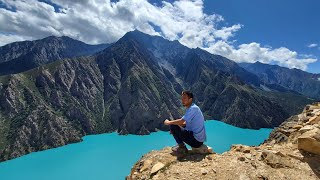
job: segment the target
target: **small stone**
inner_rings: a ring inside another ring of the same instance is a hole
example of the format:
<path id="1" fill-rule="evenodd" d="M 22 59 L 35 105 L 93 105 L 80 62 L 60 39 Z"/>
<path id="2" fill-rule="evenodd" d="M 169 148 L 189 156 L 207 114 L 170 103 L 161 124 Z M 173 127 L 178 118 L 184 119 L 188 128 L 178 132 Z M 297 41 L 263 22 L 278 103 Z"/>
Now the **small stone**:
<path id="1" fill-rule="evenodd" d="M 239 157 L 238 156 L 238 160 L 243 161 L 245 161 L 245 157 L 241 157 L 243 156 Z"/>
<path id="2" fill-rule="evenodd" d="M 258 179 L 267 180 L 268 180 L 268 177 L 263 175 L 258 175 Z"/>
<path id="3" fill-rule="evenodd" d="M 303 161 L 303 157 L 304 158 L 302 155 L 294 154 L 288 154 L 289 157 L 302 161 Z"/>
<path id="4" fill-rule="evenodd" d="M 276 151 L 275 154 L 281 156 L 281 157 L 285 157 L 285 156 L 282 152 L 278 151 Z"/>
<path id="5" fill-rule="evenodd" d="M 250 149 L 248 148 L 247 148 L 243 150 L 243 153 L 250 153 Z"/>
<path id="6" fill-rule="evenodd" d="M 205 175 L 209 172 L 205 169 L 201 169 L 201 174 L 203 175 Z"/>
<path id="7" fill-rule="evenodd" d="M 212 160 L 212 157 L 211 156 L 207 156 L 206 157 L 208 160 Z"/>
<path id="8" fill-rule="evenodd" d="M 202 167 L 206 167 L 208 165 L 205 163 L 200 166 Z"/>
<path id="9" fill-rule="evenodd" d="M 241 146 L 243 145 L 232 145 L 231 149 L 236 151 L 239 152 L 241 151 L 243 147 Z"/>
<path id="10" fill-rule="evenodd" d="M 155 174 L 156 173 L 160 170 L 166 166 L 162 163 L 160 162 L 157 163 L 153 166 L 151 170 L 151 174 Z"/>
<path id="11" fill-rule="evenodd" d="M 245 154 L 245 157 L 250 160 L 252 159 L 252 155 L 250 154 Z"/>
<path id="12" fill-rule="evenodd" d="M 256 170 L 257 166 L 255 162 L 251 162 L 251 164 Z"/>
<path id="13" fill-rule="evenodd" d="M 215 174 L 216 172 L 216 171 L 213 167 L 212 170 Z"/>
<path id="14" fill-rule="evenodd" d="M 140 172 L 142 172 L 146 170 L 147 169 L 149 169 L 152 163 L 152 161 L 150 160 L 145 160 L 143 163 L 143 165 L 141 169 L 140 168 Z"/>
<path id="15" fill-rule="evenodd" d="M 296 125 L 291 128 L 296 129 L 298 130 L 302 128 L 304 126 L 300 125 Z"/>

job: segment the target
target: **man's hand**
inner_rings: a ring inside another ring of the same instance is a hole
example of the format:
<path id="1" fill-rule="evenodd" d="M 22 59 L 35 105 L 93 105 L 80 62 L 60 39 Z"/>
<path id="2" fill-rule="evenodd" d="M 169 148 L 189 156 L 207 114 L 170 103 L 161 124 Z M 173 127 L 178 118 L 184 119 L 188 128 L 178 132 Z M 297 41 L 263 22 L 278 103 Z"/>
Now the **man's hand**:
<path id="1" fill-rule="evenodd" d="M 183 123 L 179 125 L 182 129 L 183 128 L 186 126 L 186 121 L 183 121 L 185 122 L 181 122 Z"/>
<path id="2" fill-rule="evenodd" d="M 165 125 L 170 125 L 170 122 L 167 118 L 164 122 Z"/>

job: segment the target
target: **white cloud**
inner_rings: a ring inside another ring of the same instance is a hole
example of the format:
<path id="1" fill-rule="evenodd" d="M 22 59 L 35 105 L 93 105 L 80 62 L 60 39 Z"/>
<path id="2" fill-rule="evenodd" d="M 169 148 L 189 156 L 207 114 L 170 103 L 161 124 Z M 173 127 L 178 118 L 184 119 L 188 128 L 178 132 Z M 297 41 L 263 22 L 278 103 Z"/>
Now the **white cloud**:
<path id="1" fill-rule="evenodd" d="M 253 63 L 257 61 L 268 64 L 272 63 L 276 63 L 281 66 L 292 68 L 296 68 L 306 70 L 308 64 L 312 63 L 317 61 L 317 59 L 310 55 L 298 55 L 298 53 L 290 50 L 284 47 L 273 49 L 269 46 L 265 47 L 261 47 L 259 43 L 254 42 L 249 44 L 241 44 L 236 48 L 223 41 L 218 41 L 215 45 L 205 49 L 212 53 L 219 54 L 223 56 L 227 57 L 237 62 L 248 62 Z"/>
<path id="2" fill-rule="evenodd" d="M 224 26 L 224 19 L 221 15 L 204 13 L 203 0 L 186 0 L 176 1 L 171 3 L 163 1 L 157 6 L 150 3 L 146 0 L 120 0 L 116 2 L 110 2 L 110 0 L 84 0 L 80 1 L 74 0 L 67 1 L 63 0 L 52 0 L 50 4 L 34 0 L 22 1 L 3 0 L 3 4 L 8 8 L 0 8 L 0 24 L 6 24 L 6 26 L 0 26 L 0 46 L 18 40 L 33 39 L 37 39 L 52 35 L 60 36 L 65 35 L 91 44 L 102 43 L 108 43 L 116 41 L 127 32 L 136 29 L 152 35 L 161 35 L 170 40 L 178 40 L 183 44 L 192 48 L 199 47 L 208 50 L 209 52 L 222 55 L 232 59 L 237 62 L 250 62 L 261 61 L 266 63 L 271 62 L 276 62 L 280 65 L 286 66 L 291 68 L 295 67 L 305 70 L 309 63 L 316 61 L 314 58 L 301 57 L 295 52 L 283 47 L 275 49 L 266 46 L 262 47 L 259 43 L 254 42 L 247 44 L 243 44 L 237 47 L 233 46 L 233 40 L 235 33 L 241 29 L 243 25 L 239 24 Z M 55 7 L 51 3 L 59 5 Z M 7 9 L 13 9 L 16 11 L 11 11 Z"/>
<path id="3" fill-rule="evenodd" d="M 313 44 L 309 44 L 307 47 L 311 48 L 316 47 L 319 45 L 315 43 L 311 43 Z"/>
<path id="4" fill-rule="evenodd" d="M 234 33 L 240 29 L 241 27 L 241 25 L 239 24 L 235 25 L 234 25 L 230 27 L 223 27 L 222 29 L 218 30 L 217 29 L 214 33 L 215 37 L 216 37 L 220 38 L 224 40 L 228 40 L 229 38 L 234 36 Z"/>
<path id="5" fill-rule="evenodd" d="M 33 38 L 29 37 L 26 37 L 18 35 L 5 34 L 1 34 L 0 32 L 0 46 L 2 46 L 12 42 L 21 41 L 27 40 L 31 40 Z"/>

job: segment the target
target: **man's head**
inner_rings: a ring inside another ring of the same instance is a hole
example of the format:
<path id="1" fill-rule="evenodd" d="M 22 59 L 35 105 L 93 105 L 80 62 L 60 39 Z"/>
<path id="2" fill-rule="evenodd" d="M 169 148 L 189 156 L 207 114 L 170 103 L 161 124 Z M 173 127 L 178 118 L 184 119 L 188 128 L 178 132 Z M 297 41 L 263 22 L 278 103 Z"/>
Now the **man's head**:
<path id="1" fill-rule="evenodd" d="M 192 104 L 193 97 L 193 93 L 190 91 L 184 90 L 186 91 L 182 91 L 181 98 L 183 106 L 188 107 Z"/>

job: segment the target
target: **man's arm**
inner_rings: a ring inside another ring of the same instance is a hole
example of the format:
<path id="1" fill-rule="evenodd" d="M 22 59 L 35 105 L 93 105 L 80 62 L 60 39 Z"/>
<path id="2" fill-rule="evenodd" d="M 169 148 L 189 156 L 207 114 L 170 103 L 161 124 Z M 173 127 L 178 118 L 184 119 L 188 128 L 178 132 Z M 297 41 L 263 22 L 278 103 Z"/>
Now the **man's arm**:
<path id="1" fill-rule="evenodd" d="M 166 125 L 175 125 L 184 126 L 186 123 L 186 121 L 182 119 L 171 120 L 171 121 L 167 119 L 164 121 L 165 126 Z"/>

